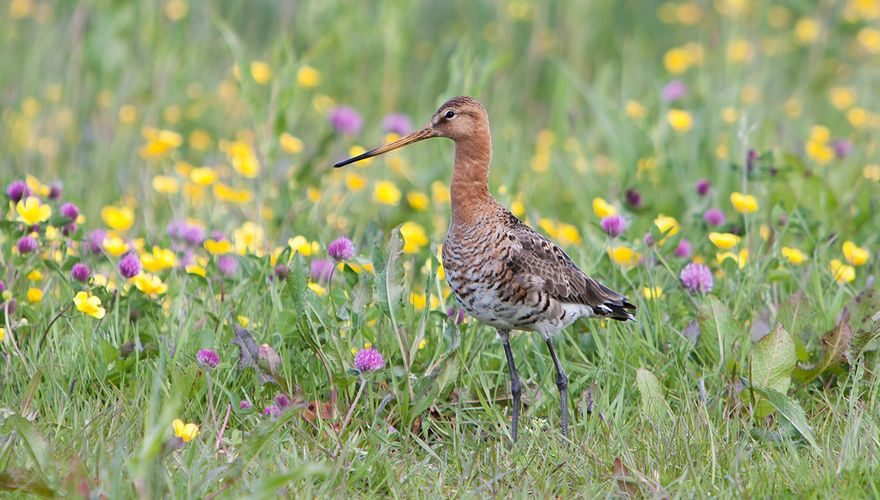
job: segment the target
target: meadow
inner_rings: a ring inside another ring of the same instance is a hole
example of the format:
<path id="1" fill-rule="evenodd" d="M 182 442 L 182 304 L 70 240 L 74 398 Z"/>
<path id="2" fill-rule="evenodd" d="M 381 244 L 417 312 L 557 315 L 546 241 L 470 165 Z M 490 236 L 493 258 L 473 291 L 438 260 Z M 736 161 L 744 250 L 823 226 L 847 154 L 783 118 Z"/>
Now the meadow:
<path id="1" fill-rule="evenodd" d="M 0 4 L 0 198 L 0 490 L 12 496 L 115 498 L 364 497 L 880 497 L 880 298 L 877 293 L 880 191 L 880 0 L 757 1 L 739 0 L 529 2 L 521 0 L 435 2 L 7 0 Z M 636 322 L 579 321 L 557 338 L 557 351 L 570 377 L 571 436 L 562 438 L 553 365 L 540 336 L 519 333 L 511 341 L 525 388 L 519 441 L 510 443 L 510 393 L 506 359 L 494 330 L 464 315 L 449 293 L 438 254 L 448 223 L 452 143 L 438 138 L 340 171 L 330 165 L 424 125 L 440 103 L 455 95 L 472 95 L 488 108 L 495 143 L 489 190 L 513 213 L 561 245 L 582 269 L 637 304 Z"/>

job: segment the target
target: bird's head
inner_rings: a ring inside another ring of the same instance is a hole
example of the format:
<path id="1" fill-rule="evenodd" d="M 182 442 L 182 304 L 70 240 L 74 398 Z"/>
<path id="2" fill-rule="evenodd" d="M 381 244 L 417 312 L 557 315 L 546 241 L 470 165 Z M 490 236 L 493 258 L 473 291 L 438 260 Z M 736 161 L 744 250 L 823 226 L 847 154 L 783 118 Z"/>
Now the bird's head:
<path id="1" fill-rule="evenodd" d="M 429 138 L 438 137 L 445 137 L 457 142 L 476 135 L 489 133 L 489 127 L 488 116 L 484 107 L 475 99 L 465 96 L 460 96 L 451 99 L 442 105 L 432 117 L 428 125 L 391 143 L 373 149 L 362 154 L 335 164 L 336 169 L 358 161 L 380 155 Z"/>

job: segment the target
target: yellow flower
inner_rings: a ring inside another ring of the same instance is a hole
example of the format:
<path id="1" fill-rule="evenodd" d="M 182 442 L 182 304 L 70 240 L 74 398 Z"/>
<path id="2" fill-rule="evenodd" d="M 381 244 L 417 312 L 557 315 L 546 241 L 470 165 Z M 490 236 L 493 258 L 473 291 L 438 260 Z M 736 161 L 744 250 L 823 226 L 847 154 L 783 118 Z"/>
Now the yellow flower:
<path id="1" fill-rule="evenodd" d="M 138 115 L 138 111 L 136 107 L 130 104 L 125 104 L 120 107 L 118 112 L 118 116 L 120 121 L 125 124 L 131 124 L 137 119 Z"/>
<path id="2" fill-rule="evenodd" d="M 558 232 L 555 222 L 548 218 L 540 218 L 538 221 L 538 227 L 542 229 L 549 237 L 554 239 L 558 237 Z"/>
<path id="3" fill-rule="evenodd" d="M 207 239 L 203 245 L 208 252 L 213 255 L 223 255 L 228 253 L 232 251 L 233 249 L 232 243 L 225 239 L 221 240 Z"/>
<path id="4" fill-rule="evenodd" d="M 144 269 L 151 273 L 155 273 L 167 269 L 173 268 L 177 263 L 176 253 L 169 249 L 163 249 L 155 245 L 152 249 L 152 253 L 143 253 L 140 257 L 141 263 Z"/>
<path id="5" fill-rule="evenodd" d="M 356 192 L 361 190 L 365 187 L 367 182 L 366 179 L 352 171 L 349 171 L 345 177 L 345 183 L 347 188 L 353 192 Z"/>
<path id="6" fill-rule="evenodd" d="M 710 232 L 708 236 L 711 242 L 717 247 L 721 249 L 729 249 L 735 246 L 739 243 L 741 238 L 739 236 L 729 233 Z"/>
<path id="7" fill-rule="evenodd" d="M 131 208 L 123 207 L 106 206 L 102 208 L 100 213 L 103 220 L 107 226 L 117 231 L 124 231 L 132 227 L 134 220 L 134 214 Z"/>
<path id="8" fill-rule="evenodd" d="M 663 60 L 665 68 L 671 73 L 676 74 L 682 73 L 688 70 L 694 62 L 691 52 L 690 52 L 684 48 L 673 48 L 666 52 Z"/>
<path id="9" fill-rule="evenodd" d="M 410 295 L 410 301 L 416 310 L 423 310 L 427 302 L 427 297 L 425 293 L 420 293 L 412 292 Z"/>
<path id="10" fill-rule="evenodd" d="M 557 237 L 559 241 L 563 246 L 576 245 L 581 245 L 582 240 L 578 230 L 575 226 L 565 223 L 560 223 L 557 228 Z"/>
<path id="11" fill-rule="evenodd" d="M 670 109 L 667 114 L 667 121 L 674 130 L 681 132 L 685 132 L 691 129 L 693 125 L 693 117 L 689 112 L 677 109 Z"/>
<path id="12" fill-rule="evenodd" d="M 643 294 L 646 299 L 652 300 L 661 298 L 663 296 L 663 292 L 662 288 L 658 287 L 643 287 Z"/>
<path id="13" fill-rule="evenodd" d="M 291 154 L 295 154 L 300 153 L 303 149 L 303 142 L 298 138 L 286 132 L 281 134 L 279 141 L 282 149 L 286 152 Z"/>
<path id="14" fill-rule="evenodd" d="M 169 19 L 175 22 L 179 21 L 186 17 L 188 10 L 188 3 L 184 0 L 166 0 L 164 7 L 164 13 Z"/>
<path id="15" fill-rule="evenodd" d="M 179 192 L 179 183 L 177 179 L 173 177 L 161 175 L 157 175 L 152 180 L 152 186 L 155 191 L 165 194 L 171 194 Z"/>
<path id="16" fill-rule="evenodd" d="M 855 103 L 856 99 L 856 94 L 854 89 L 850 87 L 832 87 L 829 92 L 829 99 L 834 107 L 840 110 L 845 110 L 852 107 Z"/>
<path id="17" fill-rule="evenodd" d="M 730 42 L 727 47 L 727 57 L 730 61 L 742 63 L 751 61 L 754 55 L 754 47 L 750 41 L 743 39 L 739 39 Z"/>
<path id="18" fill-rule="evenodd" d="M 252 61 L 250 66 L 251 74 L 255 82 L 261 85 L 267 84 L 272 79 L 272 70 L 268 63 L 261 61 Z"/>
<path id="19" fill-rule="evenodd" d="M 246 189 L 236 190 L 222 183 L 216 183 L 212 188 L 213 194 L 218 200 L 241 204 L 249 202 L 252 198 L 252 193 Z"/>
<path id="20" fill-rule="evenodd" d="M 855 268 L 849 265 L 843 264 L 839 259 L 832 259 L 829 264 L 829 270 L 833 275 L 835 280 L 839 283 L 851 282 L 855 280 Z"/>
<path id="21" fill-rule="evenodd" d="M 753 195 L 747 195 L 737 192 L 733 192 L 730 196 L 730 200 L 734 208 L 739 212 L 744 214 L 756 212 L 759 208 L 757 200 Z"/>
<path id="22" fill-rule="evenodd" d="M 647 110 L 643 105 L 638 102 L 634 100 L 627 100 L 625 107 L 626 114 L 630 117 L 636 119 L 644 118 L 647 114 Z"/>
<path id="23" fill-rule="evenodd" d="M 662 245 L 668 237 L 672 236 L 678 233 L 680 228 L 679 224 L 675 218 L 660 213 L 654 220 L 654 224 L 663 236 L 659 243 Z"/>
<path id="24" fill-rule="evenodd" d="M 106 311 L 102 306 L 102 302 L 100 298 L 85 291 L 80 291 L 75 295 L 74 302 L 78 311 L 97 319 L 102 319 L 105 315 Z"/>
<path id="25" fill-rule="evenodd" d="M 860 266 L 865 264 L 869 260 L 870 254 L 869 250 L 866 248 L 860 247 L 850 240 L 843 243 L 842 250 L 847 262 L 855 266 Z"/>
<path id="26" fill-rule="evenodd" d="M 810 44 L 818 39 L 820 32 L 820 25 L 814 18 L 804 17 L 797 22 L 794 29 L 795 31 L 795 35 L 799 43 L 804 44 Z"/>
<path id="27" fill-rule="evenodd" d="M 190 171 L 190 179 L 195 185 L 204 186 L 210 185 L 216 182 L 218 178 L 217 172 L 212 167 L 200 167 L 194 168 Z"/>
<path id="28" fill-rule="evenodd" d="M 716 262 L 721 265 L 725 260 L 730 259 L 734 261 L 741 270 L 747 262 L 749 255 L 748 249 L 741 249 L 738 254 L 731 252 L 716 253 Z"/>
<path id="29" fill-rule="evenodd" d="M 400 226 L 400 232 L 404 242 L 403 251 L 406 253 L 416 253 L 424 246 L 430 243 L 430 241 L 425 232 L 424 228 L 416 222 L 408 221 Z"/>
<path id="30" fill-rule="evenodd" d="M 863 168 L 863 177 L 866 179 L 880 182 L 880 165 L 868 165 Z"/>
<path id="31" fill-rule="evenodd" d="M 806 151 L 807 155 L 821 165 L 825 165 L 831 162 L 835 156 L 835 152 L 832 146 L 830 146 L 827 142 L 816 140 L 809 140 L 806 145 Z"/>
<path id="32" fill-rule="evenodd" d="M 418 347 L 419 350 L 423 350 L 426 346 L 427 345 L 427 341 L 426 339 L 422 339 L 419 344 Z M 0 336 L 0 340 L 2 340 L 2 336 Z"/>
<path id="33" fill-rule="evenodd" d="M 167 290 L 167 286 L 158 276 L 145 273 L 141 273 L 133 278 L 136 287 L 142 292 L 147 295 L 159 295 L 164 294 Z"/>
<path id="34" fill-rule="evenodd" d="M 16 210 L 18 215 L 17 219 L 22 222 L 28 225 L 35 225 L 47 220 L 52 216 L 52 207 L 45 204 L 41 204 L 38 198 L 30 196 L 23 200 L 19 200 L 16 206 Z"/>
<path id="35" fill-rule="evenodd" d="M 175 419 L 172 424 L 172 426 L 175 436 L 181 439 L 185 442 L 189 442 L 199 434 L 199 427 L 194 423 L 189 423 L 185 424 L 181 419 Z"/>
<path id="36" fill-rule="evenodd" d="M 600 197 L 595 197 L 592 201 L 592 206 L 593 210 L 597 217 L 602 218 L 612 216 L 617 214 L 616 209 L 605 200 Z"/>
<path id="37" fill-rule="evenodd" d="M 310 289 L 318 295 L 320 296 L 324 295 L 326 291 L 325 288 L 320 285 L 316 283 L 312 282 L 308 283 L 309 290 Z"/>
<path id="38" fill-rule="evenodd" d="M 868 122 L 869 117 L 869 113 L 863 108 L 859 107 L 853 107 L 847 111 L 847 119 L 851 126 L 855 128 L 861 128 L 865 126 Z"/>
<path id="39" fill-rule="evenodd" d="M 440 181 L 434 181 L 431 186 L 431 197 L 435 203 L 442 203 L 449 202 L 450 198 L 450 191 L 448 186 Z"/>
<path id="40" fill-rule="evenodd" d="M 869 27 L 865 27 L 860 30 L 857 36 L 857 40 L 864 50 L 870 54 L 880 54 L 880 30 Z"/>
<path id="41" fill-rule="evenodd" d="M 200 129 L 196 129 L 191 132 L 188 140 L 190 145 L 194 150 L 201 151 L 207 151 L 211 146 L 213 141 L 211 135 L 207 131 Z"/>
<path id="42" fill-rule="evenodd" d="M 303 64 L 297 72 L 297 81 L 300 86 L 304 88 L 312 88 L 317 86 L 320 82 L 320 73 L 317 69 Z"/>
<path id="43" fill-rule="evenodd" d="M 244 328 L 248 328 L 250 321 L 250 319 L 246 316 L 242 315 L 238 315 L 237 314 L 236 319 L 240 325 Z"/>
<path id="44" fill-rule="evenodd" d="M 102 243 L 104 250 L 110 255 L 114 257 L 120 256 L 128 251 L 129 245 L 124 240 L 114 233 L 108 233 L 105 237 Z"/>
<path id="45" fill-rule="evenodd" d="M 31 303 L 37 303 L 41 302 L 43 297 L 43 293 L 41 289 L 37 288 L 29 288 L 27 292 L 27 300 Z"/>
<path id="46" fill-rule="evenodd" d="M 641 255 L 630 248 L 625 246 L 617 246 L 609 249 L 608 252 L 613 262 L 622 266 L 633 266 L 639 263 Z"/>
<path id="47" fill-rule="evenodd" d="M 381 181 L 376 184 L 373 195 L 374 200 L 382 204 L 390 206 L 396 206 L 399 202 L 401 198 L 401 193 L 397 186 L 392 181 Z"/>
<path id="48" fill-rule="evenodd" d="M 202 277 L 206 277 L 206 270 L 203 266 L 196 264 L 190 264 L 185 267 L 185 271 L 190 274 L 194 274 Z"/>
<path id="49" fill-rule="evenodd" d="M 26 277 L 29 281 L 36 282 L 42 281 L 43 277 L 42 273 L 39 270 L 35 269 L 28 273 Z"/>
<path id="50" fill-rule="evenodd" d="M 519 198 L 511 202 L 510 210 L 513 215 L 517 217 L 521 217 L 526 213 L 526 209 L 524 204 Z"/>
<path id="51" fill-rule="evenodd" d="M 234 141 L 229 143 L 223 142 L 223 148 L 237 173 L 247 178 L 255 178 L 260 172 L 261 166 L 255 151 L 248 142 L 240 141 Z"/>
<path id="52" fill-rule="evenodd" d="M 249 253 L 257 255 L 262 254 L 264 237 L 265 233 L 262 227 L 248 220 L 239 228 L 233 231 L 233 238 L 237 252 L 242 255 Z"/>
<path id="53" fill-rule="evenodd" d="M 407 201 L 410 206 L 416 210 L 423 211 L 427 209 L 430 201 L 427 195 L 423 193 L 416 191 L 411 191 L 407 193 Z"/>
<path id="54" fill-rule="evenodd" d="M 183 140 L 182 136 L 175 132 L 168 130 L 163 130 L 152 128 L 143 128 L 142 133 L 143 137 L 148 141 L 139 151 L 139 155 L 145 159 L 162 157 L 182 144 Z"/>
<path id="55" fill-rule="evenodd" d="M 809 259 L 803 252 L 796 248 L 784 246 L 780 250 L 781 255 L 790 263 L 797 265 L 801 264 Z"/>
<path id="56" fill-rule="evenodd" d="M 288 240 L 288 244 L 293 252 L 297 252 L 306 257 L 320 252 L 321 246 L 317 241 L 309 242 L 304 236 L 298 235 Z"/>
<path id="57" fill-rule="evenodd" d="M 5 339 L 6 333 L 5 329 L 1 327 L 0 328 L 0 342 L 1 342 Z"/>

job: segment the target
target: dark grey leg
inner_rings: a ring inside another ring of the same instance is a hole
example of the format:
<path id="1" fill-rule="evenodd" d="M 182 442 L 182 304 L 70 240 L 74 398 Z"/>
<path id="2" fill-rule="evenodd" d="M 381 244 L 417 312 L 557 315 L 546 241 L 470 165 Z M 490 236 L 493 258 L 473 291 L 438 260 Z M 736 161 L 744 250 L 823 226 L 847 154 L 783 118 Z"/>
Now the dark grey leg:
<path id="1" fill-rule="evenodd" d="M 498 334 L 502 340 L 508 364 L 511 383 L 511 393 L 513 401 L 511 437 L 514 442 L 517 440 L 518 432 L 518 424 L 521 402 L 521 385 L 513 356 L 509 342 L 509 330 L 498 330 Z"/>
<path id="2" fill-rule="evenodd" d="M 551 337 L 547 337 L 546 342 L 553 361 L 555 366 L 557 375 L 556 382 L 560 395 L 561 409 L 562 415 L 561 420 L 562 434 L 567 437 L 568 433 L 568 378 L 560 362 L 553 346 Z"/>

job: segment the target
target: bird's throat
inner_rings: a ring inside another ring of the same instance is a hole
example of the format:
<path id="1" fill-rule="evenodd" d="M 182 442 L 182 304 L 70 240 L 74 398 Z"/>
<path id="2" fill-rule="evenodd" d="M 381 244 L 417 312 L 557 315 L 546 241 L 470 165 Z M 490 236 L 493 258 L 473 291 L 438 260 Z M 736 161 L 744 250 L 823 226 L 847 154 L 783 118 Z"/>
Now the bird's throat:
<path id="1" fill-rule="evenodd" d="M 455 159 L 450 190 L 453 224 L 468 224 L 475 223 L 484 208 L 492 199 L 488 189 L 488 172 L 492 154 L 489 133 L 475 135 L 456 141 L 455 152 Z"/>

